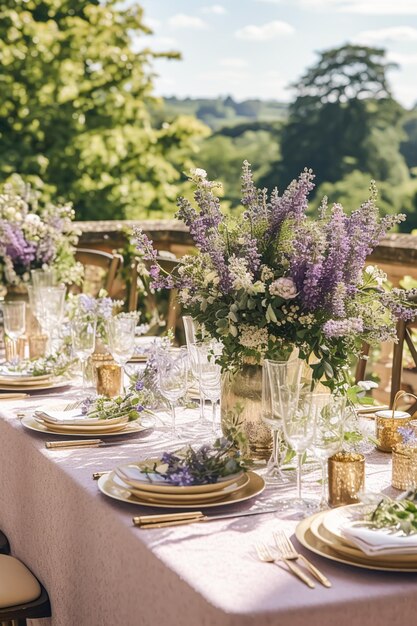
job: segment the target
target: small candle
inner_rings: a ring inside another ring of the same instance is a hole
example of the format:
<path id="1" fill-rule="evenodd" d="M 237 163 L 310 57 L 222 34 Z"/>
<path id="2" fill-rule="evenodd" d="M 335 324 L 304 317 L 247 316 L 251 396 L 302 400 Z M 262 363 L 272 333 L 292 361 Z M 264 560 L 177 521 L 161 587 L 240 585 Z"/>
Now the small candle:
<path id="1" fill-rule="evenodd" d="M 48 335 L 44 334 L 37 334 L 35 335 L 30 335 L 28 340 L 29 342 L 29 358 L 34 359 L 39 358 L 45 356 L 48 339 Z"/>
<path id="2" fill-rule="evenodd" d="M 328 459 L 329 491 L 329 502 L 330 506 L 339 506 L 358 502 L 358 498 L 357 494 L 364 489 L 365 479 L 365 458 L 362 454 L 343 452 L 339 452 Z"/>
<path id="3" fill-rule="evenodd" d="M 97 385 L 97 394 L 112 397 L 119 395 L 120 393 L 122 378 L 122 368 L 115 364 L 105 363 L 107 364 L 102 364 L 96 367 Z"/>
<path id="4" fill-rule="evenodd" d="M 394 446 L 402 441 L 401 435 L 398 431 L 398 427 L 407 425 L 410 419 L 410 414 L 404 411 L 399 411 L 385 410 L 375 412 L 376 420 L 376 437 L 378 441 L 377 448 L 382 451 L 387 452 L 392 452 Z"/>

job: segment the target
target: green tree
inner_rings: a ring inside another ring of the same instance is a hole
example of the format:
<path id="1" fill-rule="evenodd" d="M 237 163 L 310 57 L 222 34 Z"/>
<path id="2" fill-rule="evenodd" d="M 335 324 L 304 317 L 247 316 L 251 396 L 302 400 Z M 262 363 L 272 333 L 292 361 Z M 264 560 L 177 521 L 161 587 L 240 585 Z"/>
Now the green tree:
<path id="1" fill-rule="evenodd" d="M 50 192 L 73 201 L 79 218 L 145 217 L 152 211 L 173 212 L 181 170 L 192 166 L 189 155 L 196 151 L 196 140 L 209 131 L 194 118 L 181 116 L 157 128 L 152 127 L 149 109 L 152 103 L 152 60 L 158 55 L 147 49 L 145 35 L 151 31 L 143 23 L 143 9 L 136 3 L 121 3 L 117 0 L 3 0 L 0 6 L 0 178 L 7 178 L 15 170 L 35 183 L 42 178 Z M 179 56 L 173 52 L 162 55 L 173 59 Z"/>
<path id="2" fill-rule="evenodd" d="M 337 182 L 356 169 L 370 173 L 373 177 L 401 184 L 407 175 L 407 170 L 399 149 L 401 137 L 400 126 L 404 110 L 393 100 L 387 81 L 387 71 L 394 66 L 386 61 L 384 49 L 353 45 L 347 45 L 322 52 L 316 65 L 309 68 L 296 86 L 296 100 L 290 105 L 288 123 L 282 131 L 281 142 L 282 161 L 279 165 L 281 181 L 284 185 L 306 166 L 314 169 L 318 185 L 324 181 Z M 385 133 L 389 133 L 391 168 L 379 144 Z M 271 182 L 267 178 L 263 184 Z"/>

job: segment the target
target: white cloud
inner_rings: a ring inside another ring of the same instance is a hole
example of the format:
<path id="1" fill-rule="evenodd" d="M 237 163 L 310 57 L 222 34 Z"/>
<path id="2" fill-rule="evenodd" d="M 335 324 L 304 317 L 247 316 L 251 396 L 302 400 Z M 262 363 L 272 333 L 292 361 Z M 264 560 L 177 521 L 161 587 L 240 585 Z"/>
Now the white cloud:
<path id="1" fill-rule="evenodd" d="M 227 13 L 227 11 L 225 7 L 221 5 L 217 4 L 213 4 L 215 5 L 211 5 L 203 7 L 202 7 L 201 11 L 206 14 L 208 14 L 223 15 Z"/>
<path id="2" fill-rule="evenodd" d="M 409 26 L 397 26 L 395 27 L 390 27 L 364 31 L 358 34 L 354 39 L 357 41 L 363 41 L 371 43 L 387 42 L 392 41 L 417 41 L 417 29 Z"/>
<path id="3" fill-rule="evenodd" d="M 261 2 L 272 4 L 281 4 L 282 0 L 256 0 L 254 1 Z"/>
<path id="4" fill-rule="evenodd" d="M 154 30 L 160 27 L 161 23 L 161 21 L 155 18 L 150 17 L 146 17 L 145 21 L 146 25 L 147 26 L 153 30 Z"/>
<path id="5" fill-rule="evenodd" d="M 224 67 L 235 68 L 244 68 L 248 66 L 248 62 L 245 59 L 236 57 L 226 57 L 228 58 L 224 58 L 220 59 L 219 64 L 220 65 Z"/>
<path id="6" fill-rule="evenodd" d="M 398 53 L 392 52 L 387 55 L 388 56 L 388 60 L 397 63 L 401 66 L 417 65 L 417 53 L 413 53 L 409 54 L 405 53 Z M 413 88 L 417 100 L 417 93 L 414 86 Z"/>
<path id="7" fill-rule="evenodd" d="M 289 24 L 286 22 L 277 20 L 259 26 L 257 25 L 248 25 L 236 31 L 235 36 L 238 38 L 253 41 L 265 41 L 288 35 L 292 35 L 296 30 Z"/>
<path id="8" fill-rule="evenodd" d="M 298 4 L 308 8 L 316 8 L 328 10 L 333 8 L 338 11 L 351 13 L 382 16 L 383 15 L 417 15 L 417 4 L 416 0 L 296 0 Z"/>
<path id="9" fill-rule="evenodd" d="M 178 29 L 189 29 L 202 30 L 207 28 L 207 24 L 199 17 L 183 14 L 177 14 L 169 18 L 168 23 L 171 28 Z"/>

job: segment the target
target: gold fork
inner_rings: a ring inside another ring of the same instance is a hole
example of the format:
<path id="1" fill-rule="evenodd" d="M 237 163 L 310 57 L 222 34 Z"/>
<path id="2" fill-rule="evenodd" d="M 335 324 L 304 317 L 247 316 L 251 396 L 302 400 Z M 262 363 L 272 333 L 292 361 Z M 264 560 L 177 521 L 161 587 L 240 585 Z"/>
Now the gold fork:
<path id="1" fill-rule="evenodd" d="M 279 558 L 274 556 L 266 545 L 262 543 L 257 543 L 255 547 L 258 555 L 258 557 L 261 561 L 271 563 L 275 563 L 281 559 L 287 566 L 290 571 L 310 588 L 315 588 L 315 584 L 296 564 L 291 561 L 293 560 L 287 560 L 283 557 Z"/>
<path id="2" fill-rule="evenodd" d="M 299 559 L 303 562 L 313 576 L 324 586 L 328 588 L 332 586 L 330 581 L 303 555 L 297 552 L 294 546 L 283 530 L 281 530 L 274 533 L 274 537 L 276 545 L 283 559 L 284 559 L 288 562 L 295 561 Z"/>

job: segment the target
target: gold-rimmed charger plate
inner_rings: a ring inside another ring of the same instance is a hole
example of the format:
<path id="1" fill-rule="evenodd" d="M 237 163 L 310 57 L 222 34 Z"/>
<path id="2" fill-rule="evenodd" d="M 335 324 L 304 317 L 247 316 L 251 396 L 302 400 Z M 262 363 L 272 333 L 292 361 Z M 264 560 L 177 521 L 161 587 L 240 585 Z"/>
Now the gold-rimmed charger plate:
<path id="1" fill-rule="evenodd" d="M 165 503 L 174 505 L 178 503 L 185 504 L 198 504 L 212 502 L 223 499 L 226 496 L 244 487 L 250 481 L 249 476 L 245 473 L 236 481 L 220 490 L 212 492 L 200 494 L 177 495 L 157 493 L 148 491 L 143 491 L 135 489 L 127 485 L 116 475 L 113 480 L 117 485 L 127 489 L 137 498 L 144 499 L 150 502 L 163 504 Z"/>
<path id="2" fill-rule="evenodd" d="M 417 563 L 400 565 L 383 562 L 375 563 L 369 560 L 369 558 L 364 556 L 359 558 L 352 556 L 342 555 L 334 549 L 316 537 L 310 529 L 311 521 L 317 516 L 323 513 L 318 513 L 301 521 L 298 525 L 295 533 L 298 541 L 306 548 L 316 554 L 333 561 L 365 569 L 383 571 L 406 572 L 417 572 Z"/>
<path id="3" fill-rule="evenodd" d="M 323 512 L 311 520 L 310 530 L 315 537 L 335 550 L 340 554 L 355 558 L 360 560 L 365 559 L 371 563 L 380 564 L 378 563 L 396 565 L 400 566 L 404 564 L 412 564 L 417 566 L 417 554 L 395 554 L 373 555 L 367 555 L 346 539 L 340 540 L 338 537 L 327 531 L 322 522 L 326 512 Z"/>
<path id="4" fill-rule="evenodd" d="M 248 472 L 249 480 L 246 485 L 223 498 L 214 502 L 194 504 L 160 504 L 147 500 L 133 496 L 128 490 L 118 486 L 113 480 L 114 472 L 111 472 L 100 477 L 98 481 L 98 489 L 105 495 L 113 499 L 123 502 L 146 507 L 169 509 L 190 509 L 211 508 L 230 505 L 245 501 L 259 495 L 265 489 L 265 483 L 263 478 L 253 472 Z"/>
<path id="5" fill-rule="evenodd" d="M 95 437 L 105 437 L 126 435 L 148 431 L 154 427 L 154 420 L 151 418 L 145 417 L 135 421 L 129 422 L 122 429 L 114 431 L 102 431 L 98 430 L 90 431 L 70 431 L 54 432 L 50 430 L 44 425 L 37 422 L 32 416 L 26 416 L 21 418 L 22 425 L 29 430 L 46 434 L 52 436 L 57 435 L 67 437 L 90 437 L 94 434 Z"/>
<path id="6" fill-rule="evenodd" d="M 243 472 L 236 473 L 228 477 L 219 479 L 218 482 L 200 485 L 181 486 L 169 485 L 162 477 L 145 475 L 139 478 L 134 478 L 126 472 L 130 469 L 141 474 L 141 468 L 151 465 L 159 460 L 155 458 L 144 461 L 130 463 L 116 467 L 114 471 L 128 486 L 141 491 L 147 491 L 155 493 L 159 493 L 183 495 L 210 493 L 214 491 L 220 490 L 233 483 L 241 476 Z"/>
<path id="7" fill-rule="evenodd" d="M 0 383 L 0 391 L 9 391 L 34 392 L 42 390 L 49 390 L 56 389 L 64 387 L 71 385 L 71 380 L 53 379 L 49 380 L 51 381 L 43 381 L 39 384 L 34 385 L 21 382 L 17 384 L 4 383 Z"/>

